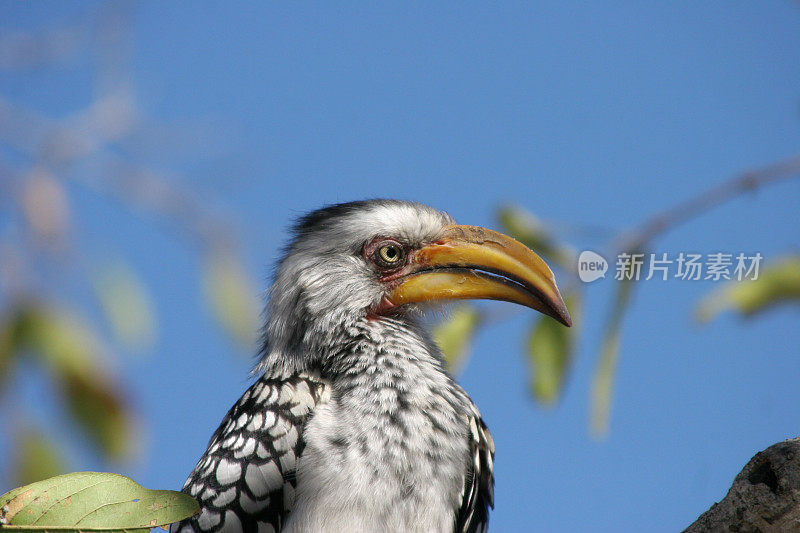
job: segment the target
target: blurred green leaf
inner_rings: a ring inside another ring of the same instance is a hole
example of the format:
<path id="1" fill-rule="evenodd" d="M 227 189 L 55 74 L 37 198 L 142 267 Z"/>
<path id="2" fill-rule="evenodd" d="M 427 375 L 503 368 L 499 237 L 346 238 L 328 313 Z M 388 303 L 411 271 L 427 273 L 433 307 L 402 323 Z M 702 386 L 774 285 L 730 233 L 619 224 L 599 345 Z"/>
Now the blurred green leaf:
<path id="1" fill-rule="evenodd" d="M 132 415 L 118 391 L 119 387 L 103 368 L 104 350 L 99 340 L 83 321 L 76 314 L 38 304 L 28 304 L 19 311 L 20 348 L 43 364 L 59 387 L 64 397 L 66 406 L 77 422 L 100 450 L 112 459 L 120 459 L 128 455 L 132 450 L 134 432 Z"/>
<path id="2" fill-rule="evenodd" d="M 757 279 L 727 282 L 701 299 L 695 310 L 696 319 L 702 323 L 708 322 L 714 318 L 721 312 L 730 310 L 738 312 L 746 317 L 757 314 L 782 303 L 800 303 L 800 255 L 791 255 L 779 259 L 765 266 Z"/>
<path id="3" fill-rule="evenodd" d="M 608 432 L 611 401 L 613 393 L 613 382 L 619 354 L 620 342 L 620 326 L 618 325 L 612 329 L 608 330 L 602 341 L 599 360 L 599 364 L 594 377 L 592 387 L 591 426 L 592 432 L 595 437 L 601 438 L 606 436 Z"/>
<path id="4" fill-rule="evenodd" d="M 96 361 L 103 349 L 100 341 L 75 314 L 37 303 L 25 303 L 18 308 L 19 318 L 18 333 L 21 348 L 31 351 L 50 368 L 60 373 L 90 374 L 94 372 Z"/>
<path id="5" fill-rule="evenodd" d="M 15 357 L 18 352 L 20 321 L 20 317 L 15 307 L 11 306 L 0 320 L 0 391 L 12 374 L 12 367 Z"/>
<path id="6" fill-rule="evenodd" d="M 454 373 L 462 366 L 474 334 L 481 321 L 481 314 L 477 309 L 469 305 L 457 305 L 451 311 L 451 315 L 431 329 L 433 337 L 443 354 L 449 370 Z"/>
<path id="7" fill-rule="evenodd" d="M 2 530 L 13 531 L 51 531 L 55 527 L 61 532 L 93 531 L 120 531 L 148 533 L 152 527 L 163 526 L 191 516 L 199 510 L 199 504 L 188 495 L 176 491 L 146 489 L 128 478 L 117 474 L 89 472 L 77 472 L 54 477 L 15 489 L 0 497 Z"/>
<path id="8" fill-rule="evenodd" d="M 255 297 L 256 292 L 239 261 L 228 255 L 219 253 L 211 256 L 205 265 L 204 282 L 204 288 L 212 309 L 219 323 L 234 340 L 241 345 L 248 348 L 254 343 L 258 325 L 257 301 Z"/>
<path id="9" fill-rule="evenodd" d="M 545 226 L 529 212 L 519 207 L 507 206 L 499 209 L 497 215 L 500 224 L 507 233 L 562 269 L 569 272 L 574 272 L 577 255 L 574 249 L 570 246 L 554 239 L 549 229 Z"/>
<path id="10" fill-rule="evenodd" d="M 608 432 L 611 402 L 613 395 L 613 383 L 619 355 L 622 321 L 631 299 L 634 280 L 624 278 L 616 283 L 616 292 L 601 344 L 598 366 L 593 379 L 591 395 L 591 407 L 590 424 L 593 435 L 599 438 L 605 437 Z M 642 253 L 637 251 L 630 254 Z"/>
<path id="11" fill-rule="evenodd" d="M 574 291 L 565 294 L 564 299 L 573 321 L 573 326 L 569 329 L 548 316 L 542 316 L 537 319 L 534 325 L 530 330 L 527 341 L 527 351 L 531 373 L 530 377 L 531 389 L 535 398 L 544 404 L 552 404 L 557 401 L 561 393 L 565 379 L 572 361 L 578 332 L 582 306 L 581 295 Z"/>
<path id="12" fill-rule="evenodd" d="M 91 439 L 109 458 L 117 460 L 129 457 L 135 448 L 135 437 L 133 417 L 117 389 L 105 379 L 97 375 L 89 377 L 77 374 L 64 374 L 61 383 L 68 407 L 72 415 Z"/>
<path id="13" fill-rule="evenodd" d="M 17 483 L 24 485 L 38 481 L 60 474 L 65 471 L 64 459 L 55 445 L 38 431 L 28 429 L 21 432 L 18 440 L 15 466 Z"/>
<path id="14" fill-rule="evenodd" d="M 99 301 L 114 335 L 119 342 L 131 349 L 142 350 L 151 347 L 156 337 L 155 309 L 149 294 L 145 286 L 130 266 L 122 262 L 118 262 L 105 267 L 96 277 L 94 286 L 96 295 Z"/>

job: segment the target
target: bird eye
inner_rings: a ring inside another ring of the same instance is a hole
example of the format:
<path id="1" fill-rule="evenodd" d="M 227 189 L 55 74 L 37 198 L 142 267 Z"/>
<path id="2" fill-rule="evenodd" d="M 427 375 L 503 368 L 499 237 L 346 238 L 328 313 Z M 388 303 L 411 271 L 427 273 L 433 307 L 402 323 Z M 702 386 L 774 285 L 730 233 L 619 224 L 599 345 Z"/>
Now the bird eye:
<path id="1" fill-rule="evenodd" d="M 387 244 L 379 248 L 378 254 L 381 261 L 388 264 L 394 264 L 399 262 L 402 257 L 402 249 L 395 244 Z"/>
<path id="2" fill-rule="evenodd" d="M 364 244 L 361 252 L 364 259 L 368 261 L 377 267 L 382 271 L 394 271 L 405 265 L 407 258 L 407 248 L 402 244 L 396 240 L 389 238 L 379 236 L 372 239 Z"/>

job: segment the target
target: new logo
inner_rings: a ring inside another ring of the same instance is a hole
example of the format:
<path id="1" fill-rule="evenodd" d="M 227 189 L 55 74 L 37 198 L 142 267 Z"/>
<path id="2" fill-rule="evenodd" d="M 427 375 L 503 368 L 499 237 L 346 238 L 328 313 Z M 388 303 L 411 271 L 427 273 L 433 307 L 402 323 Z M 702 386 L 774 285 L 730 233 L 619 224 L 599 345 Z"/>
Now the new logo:
<path id="1" fill-rule="evenodd" d="M 600 278 L 604 278 L 608 268 L 608 262 L 600 255 L 595 252 L 589 250 L 585 250 L 580 253 L 578 260 L 578 266 L 577 270 L 580 280 L 587 283 L 592 282 Z"/>

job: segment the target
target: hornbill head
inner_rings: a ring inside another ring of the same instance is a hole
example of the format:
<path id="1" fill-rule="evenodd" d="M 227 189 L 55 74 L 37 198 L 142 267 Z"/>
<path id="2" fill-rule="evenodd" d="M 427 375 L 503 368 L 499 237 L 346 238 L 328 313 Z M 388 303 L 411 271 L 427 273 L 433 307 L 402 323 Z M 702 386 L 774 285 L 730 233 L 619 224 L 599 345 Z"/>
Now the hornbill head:
<path id="1" fill-rule="evenodd" d="M 313 349 L 309 344 L 351 320 L 409 316 L 410 311 L 430 302 L 460 299 L 490 299 L 514 302 L 547 314 L 568 327 L 571 320 L 550 269 L 538 255 L 519 242 L 499 232 L 476 226 L 457 225 L 449 215 L 422 204 L 393 200 L 369 200 L 330 206 L 311 213 L 300 219 L 294 229 L 295 236 L 279 264 L 270 294 L 266 331 L 265 358 L 272 352 L 288 355 L 301 346 Z"/>

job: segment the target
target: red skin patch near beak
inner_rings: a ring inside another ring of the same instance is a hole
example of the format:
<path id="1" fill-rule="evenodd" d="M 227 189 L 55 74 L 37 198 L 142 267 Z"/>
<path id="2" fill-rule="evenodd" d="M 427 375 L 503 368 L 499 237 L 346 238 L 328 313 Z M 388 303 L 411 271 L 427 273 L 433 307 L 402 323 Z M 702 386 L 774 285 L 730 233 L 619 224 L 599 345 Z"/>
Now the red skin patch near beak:
<path id="1" fill-rule="evenodd" d="M 379 320 L 383 318 L 386 314 L 390 312 L 398 306 L 393 303 L 384 295 L 383 295 L 380 303 L 375 307 L 369 310 L 366 316 L 368 320 Z"/>

